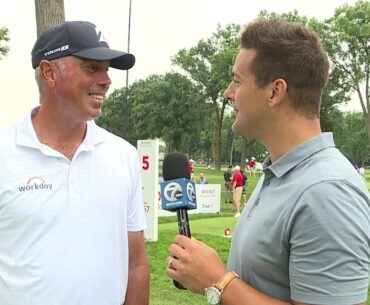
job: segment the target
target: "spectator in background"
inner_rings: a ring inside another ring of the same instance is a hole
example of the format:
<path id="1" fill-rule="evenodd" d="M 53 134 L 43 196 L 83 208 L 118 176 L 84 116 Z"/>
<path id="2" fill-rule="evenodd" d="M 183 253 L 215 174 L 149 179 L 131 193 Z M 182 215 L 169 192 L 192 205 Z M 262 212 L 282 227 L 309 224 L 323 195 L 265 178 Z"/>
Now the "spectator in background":
<path id="1" fill-rule="evenodd" d="M 199 177 L 198 185 L 199 184 L 208 184 L 208 182 L 206 178 L 205 177 L 204 173 L 202 172 L 200 172 Z"/>
<path id="2" fill-rule="evenodd" d="M 250 173 L 251 171 L 251 176 L 255 176 L 255 168 L 256 164 L 255 157 L 252 157 L 249 163 Z"/>
<path id="3" fill-rule="evenodd" d="M 237 165 L 234 168 L 234 174 L 232 178 L 232 182 L 233 198 L 236 209 L 235 217 L 239 217 L 240 215 L 240 209 L 241 201 L 243 186 L 243 177 L 240 171 L 240 167 L 241 166 Z"/>
<path id="4" fill-rule="evenodd" d="M 193 159 L 191 159 L 190 158 L 189 163 L 190 178 L 194 183 L 195 181 L 195 173 L 194 175 L 195 167 L 195 163 Z"/>
<path id="5" fill-rule="evenodd" d="M 244 200 L 242 200 L 245 205 L 247 201 L 246 193 L 247 193 L 248 178 L 245 172 L 245 171 L 242 170 L 240 171 L 243 177 L 243 181 L 242 198 Z"/>
<path id="6" fill-rule="evenodd" d="M 250 171 L 249 164 L 249 160 L 247 157 L 245 160 L 245 171 L 249 173 L 250 174 L 251 174 Z"/>
<path id="7" fill-rule="evenodd" d="M 233 203 L 233 199 L 232 197 L 233 193 L 232 192 L 232 165 L 229 165 L 227 169 L 224 173 L 224 177 L 225 195 L 225 203 Z"/>

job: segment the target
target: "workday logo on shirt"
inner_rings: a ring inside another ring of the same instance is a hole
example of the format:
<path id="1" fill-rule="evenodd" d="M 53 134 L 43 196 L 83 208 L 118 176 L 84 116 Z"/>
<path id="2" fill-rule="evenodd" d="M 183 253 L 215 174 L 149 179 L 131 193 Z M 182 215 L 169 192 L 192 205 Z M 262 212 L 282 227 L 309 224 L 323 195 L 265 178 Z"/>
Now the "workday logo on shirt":
<path id="1" fill-rule="evenodd" d="M 52 188 L 52 184 L 47 184 L 43 178 L 38 176 L 33 176 L 35 177 L 31 177 L 27 182 L 27 184 L 18 186 L 19 192 L 35 191 L 44 190 L 50 190 L 50 192 Z"/>

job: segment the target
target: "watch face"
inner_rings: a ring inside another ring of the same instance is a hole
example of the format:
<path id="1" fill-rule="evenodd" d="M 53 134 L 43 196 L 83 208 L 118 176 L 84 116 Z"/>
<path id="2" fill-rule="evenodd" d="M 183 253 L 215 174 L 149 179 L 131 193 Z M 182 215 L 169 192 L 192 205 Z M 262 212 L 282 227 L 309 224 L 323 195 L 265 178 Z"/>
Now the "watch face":
<path id="1" fill-rule="evenodd" d="M 219 291 L 219 290 L 214 287 L 211 287 L 206 289 L 206 298 L 209 304 L 213 305 L 217 305 L 220 304 L 221 295 Z"/>

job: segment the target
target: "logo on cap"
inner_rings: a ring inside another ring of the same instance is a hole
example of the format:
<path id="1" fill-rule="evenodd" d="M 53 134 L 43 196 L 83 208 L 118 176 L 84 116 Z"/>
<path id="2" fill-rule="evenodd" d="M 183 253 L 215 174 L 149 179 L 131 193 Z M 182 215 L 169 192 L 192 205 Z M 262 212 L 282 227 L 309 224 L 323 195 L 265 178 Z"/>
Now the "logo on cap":
<path id="1" fill-rule="evenodd" d="M 69 45 L 67 44 L 52 50 L 50 50 L 44 53 L 44 56 L 47 57 L 49 55 L 59 52 L 65 51 L 69 49 Z"/>
<path id="2" fill-rule="evenodd" d="M 95 29 L 98 39 L 99 42 L 103 42 L 107 43 L 107 42 L 102 32 L 96 27 L 95 28 Z"/>

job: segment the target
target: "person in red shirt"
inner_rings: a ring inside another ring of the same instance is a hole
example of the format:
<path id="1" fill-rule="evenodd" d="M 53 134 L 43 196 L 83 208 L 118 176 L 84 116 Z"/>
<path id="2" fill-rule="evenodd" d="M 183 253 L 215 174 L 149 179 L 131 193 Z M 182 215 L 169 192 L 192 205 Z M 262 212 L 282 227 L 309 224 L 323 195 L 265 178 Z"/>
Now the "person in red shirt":
<path id="1" fill-rule="evenodd" d="M 235 217 L 239 217 L 240 215 L 240 208 L 242 195 L 243 185 L 243 177 L 240 171 L 240 166 L 236 165 L 234 168 L 234 174 L 232 180 L 233 199 L 236 206 L 236 212 Z"/>
<path id="2" fill-rule="evenodd" d="M 250 170 L 251 172 L 251 176 L 255 176 L 255 170 L 256 162 L 254 157 L 252 157 L 249 163 Z"/>
<path id="3" fill-rule="evenodd" d="M 195 182 L 195 177 L 194 172 L 195 168 L 194 161 L 195 160 L 191 159 L 190 158 L 189 163 L 190 179 Z"/>

